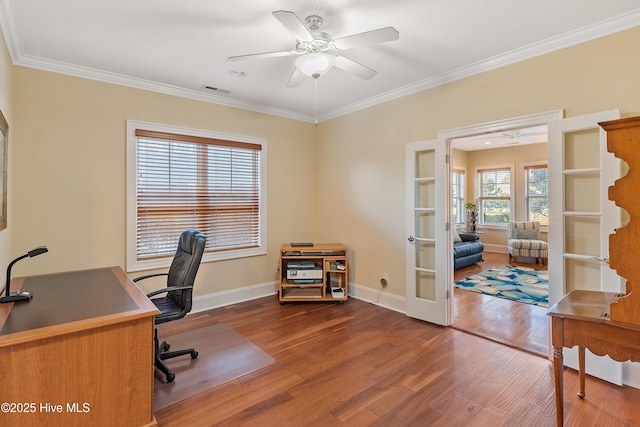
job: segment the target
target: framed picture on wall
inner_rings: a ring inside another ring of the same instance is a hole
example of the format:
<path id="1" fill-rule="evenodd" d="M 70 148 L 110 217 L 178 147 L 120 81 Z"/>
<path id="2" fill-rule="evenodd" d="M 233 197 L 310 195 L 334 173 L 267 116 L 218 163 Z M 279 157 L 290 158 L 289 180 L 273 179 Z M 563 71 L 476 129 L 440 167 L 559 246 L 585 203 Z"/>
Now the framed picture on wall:
<path id="1" fill-rule="evenodd" d="M 7 228 L 7 167 L 8 145 L 8 125 L 2 112 L 0 110 L 0 188 L 1 194 L 0 201 L 1 205 L 0 214 L 0 230 Z"/>

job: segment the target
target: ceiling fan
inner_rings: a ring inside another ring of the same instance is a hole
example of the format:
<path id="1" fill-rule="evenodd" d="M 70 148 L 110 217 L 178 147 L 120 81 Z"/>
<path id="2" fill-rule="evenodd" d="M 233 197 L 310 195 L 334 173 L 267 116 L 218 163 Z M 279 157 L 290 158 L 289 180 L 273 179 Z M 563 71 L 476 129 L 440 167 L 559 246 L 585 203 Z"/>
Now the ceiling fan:
<path id="1" fill-rule="evenodd" d="M 315 14 L 306 17 L 304 21 L 300 20 L 295 13 L 290 11 L 279 10 L 271 13 L 289 30 L 296 40 L 296 50 L 281 51 L 234 56 L 229 57 L 228 61 L 238 61 L 250 59 L 267 58 L 290 56 L 298 56 L 295 62 L 296 68 L 286 85 L 288 87 L 297 87 L 306 76 L 312 77 L 316 79 L 328 72 L 333 66 L 354 74 L 363 79 L 370 79 L 376 75 L 377 71 L 350 59 L 340 55 L 342 51 L 365 45 L 396 40 L 399 38 L 399 33 L 394 27 L 387 27 L 343 37 L 334 40 L 329 34 L 319 31 L 323 22 L 323 18 Z"/>
<path id="2" fill-rule="evenodd" d="M 533 130 L 528 132 L 523 132 L 519 130 L 503 132 L 501 139 L 509 139 L 509 141 L 505 142 L 505 145 L 516 145 L 522 142 L 535 142 L 539 141 L 539 137 L 548 135 L 546 129 L 542 130 L 538 130 L 537 128 Z"/>

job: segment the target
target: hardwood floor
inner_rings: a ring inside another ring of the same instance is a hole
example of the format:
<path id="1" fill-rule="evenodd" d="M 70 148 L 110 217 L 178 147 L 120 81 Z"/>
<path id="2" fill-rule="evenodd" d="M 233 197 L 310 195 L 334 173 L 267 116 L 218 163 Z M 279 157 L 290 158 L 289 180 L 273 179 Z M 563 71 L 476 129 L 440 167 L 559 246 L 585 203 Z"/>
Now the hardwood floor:
<path id="1" fill-rule="evenodd" d="M 282 305 L 272 296 L 191 315 L 180 321 L 160 325 L 160 337 L 221 322 L 231 327 L 276 360 L 274 364 L 157 411 L 155 415 L 161 426 L 370 426 L 555 426 L 555 414 L 552 364 L 547 359 L 451 328 L 437 326 L 410 318 L 403 314 L 351 298 L 343 304 L 321 303 L 293 303 Z M 565 372 L 565 418 L 567 426 L 603 425 L 612 426 L 636 425 L 640 420 L 640 390 L 614 386 L 589 377 L 587 381 L 587 398 L 581 401 L 575 394 L 579 387 L 576 373 L 568 368 Z M 177 376 L 175 382 L 185 381 L 187 377 Z"/>
<path id="2" fill-rule="evenodd" d="M 453 315 L 453 327 L 467 332 L 546 357 L 549 353 L 549 322 L 547 314 L 547 308 L 535 306 L 454 288 Z M 500 265 L 520 265 L 538 269 L 547 269 L 547 265 L 522 263 L 510 263 L 508 254 L 484 251 L 483 256 L 485 261 L 456 271 L 454 275 L 454 280 L 458 280 Z"/>

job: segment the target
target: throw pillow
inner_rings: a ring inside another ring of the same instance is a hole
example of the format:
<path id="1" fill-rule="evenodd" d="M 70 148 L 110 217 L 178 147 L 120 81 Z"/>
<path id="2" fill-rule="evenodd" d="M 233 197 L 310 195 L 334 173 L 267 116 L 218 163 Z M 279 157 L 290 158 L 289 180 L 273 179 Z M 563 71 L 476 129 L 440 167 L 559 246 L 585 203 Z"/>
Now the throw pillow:
<path id="1" fill-rule="evenodd" d="M 462 242 L 462 239 L 459 234 L 457 230 L 454 229 L 453 240 L 454 243 L 457 243 Z"/>
<path id="2" fill-rule="evenodd" d="M 515 239 L 538 240 L 539 238 L 539 233 L 537 228 L 528 226 L 523 227 L 515 227 L 513 234 Z"/>

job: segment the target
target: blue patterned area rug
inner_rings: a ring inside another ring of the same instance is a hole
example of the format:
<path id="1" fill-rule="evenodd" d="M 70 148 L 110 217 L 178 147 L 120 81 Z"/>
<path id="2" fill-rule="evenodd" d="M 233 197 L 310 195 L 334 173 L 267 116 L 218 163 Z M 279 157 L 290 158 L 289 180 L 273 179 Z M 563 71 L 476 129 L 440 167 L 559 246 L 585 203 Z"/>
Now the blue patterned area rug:
<path id="1" fill-rule="evenodd" d="M 519 266 L 499 266 L 455 282 L 457 288 L 507 299 L 548 308 L 548 271 Z"/>

